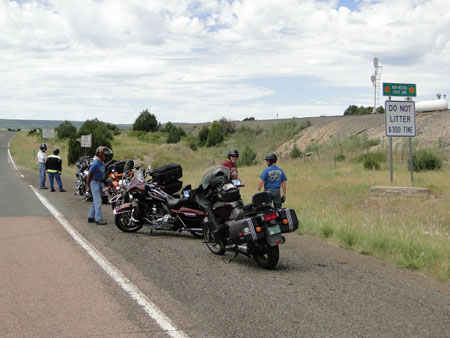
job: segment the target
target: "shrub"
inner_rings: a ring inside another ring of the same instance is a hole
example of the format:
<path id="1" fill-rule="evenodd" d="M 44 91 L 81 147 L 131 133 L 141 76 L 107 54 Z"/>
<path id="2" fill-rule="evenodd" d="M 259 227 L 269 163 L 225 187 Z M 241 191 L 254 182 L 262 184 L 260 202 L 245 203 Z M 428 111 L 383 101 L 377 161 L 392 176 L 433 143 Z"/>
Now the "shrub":
<path id="1" fill-rule="evenodd" d="M 421 171 L 436 170 L 441 169 L 442 165 L 442 159 L 437 154 L 430 150 L 423 149 L 418 151 L 413 154 L 413 170 L 417 172 Z M 409 160 L 407 166 L 410 171 L 410 164 Z"/>
<path id="2" fill-rule="evenodd" d="M 70 122 L 66 120 L 62 123 L 56 128 L 55 127 L 57 134 L 58 138 L 68 138 L 72 137 L 76 134 L 77 130 L 77 128 Z"/>
<path id="3" fill-rule="evenodd" d="M 247 166 L 252 165 L 256 163 L 256 153 L 253 149 L 248 146 L 247 145 L 244 149 L 244 150 L 238 160 L 238 165 L 241 166 Z"/>
<path id="4" fill-rule="evenodd" d="M 380 169 L 380 165 L 378 160 L 373 156 L 366 156 L 364 160 L 364 167 L 367 169 L 371 170 L 373 169 L 378 170 Z"/>
<path id="5" fill-rule="evenodd" d="M 96 119 L 85 121 L 78 132 L 70 138 L 69 142 L 68 157 L 68 163 L 73 164 L 77 161 L 79 157 L 83 156 L 85 153 L 77 139 L 84 135 L 92 134 L 92 142 L 91 147 L 86 149 L 87 155 L 91 156 L 95 155 L 95 151 L 98 146 L 102 145 L 111 148 L 111 143 L 113 139 L 113 135 L 112 132 L 105 123 Z"/>
<path id="6" fill-rule="evenodd" d="M 298 149 L 297 145 L 295 144 L 290 153 L 290 158 L 294 159 L 298 158 L 302 156 L 302 152 Z"/>
<path id="7" fill-rule="evenodd" d="M 154 114 L 151 114 L 147 109 L 140 113 L 140 114 L 134 123 L 132 129 L 136 131 L 138 130 L 143 131 L 150 132 L 154 132 L 158 130 L 158 123 L 156 118 Z"/>
<path id="8" fill-rule="evenodd" d="M 208 147 L 217 145 L 217 144 L 221 143 L 224 139 L 224 134 L 221 127 L 219 123 L 215 121 L 215 122 L 212 123 L 207 139 L 207 145 Z"/>
<path id="9" fill-rule="evenodd" d="M 207 141 L 209 133 L 209 127 L 205 124 L 200 130 L 198 135 L 200 142 L 201 145 L 205 145 Z"/>
<path id="10" fill-rule="evenodd" d="M 336 161 L 344 161 L 345 159 L 345 155 L 342 153 L 338 153 L 336 156 Z"/>

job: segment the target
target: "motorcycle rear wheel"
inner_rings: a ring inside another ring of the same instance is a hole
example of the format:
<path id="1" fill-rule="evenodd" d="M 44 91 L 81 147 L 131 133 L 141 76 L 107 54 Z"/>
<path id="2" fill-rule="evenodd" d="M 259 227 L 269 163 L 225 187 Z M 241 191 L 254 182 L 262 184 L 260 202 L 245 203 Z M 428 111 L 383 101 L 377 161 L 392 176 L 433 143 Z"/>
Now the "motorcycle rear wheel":
<path id="1" fill-rule="evenodd" d="M 259 266 L 265 269 L 274 269 L 277 264 L 279 260 L 279 249 L 278 245 L 274 246 L 271 246 L 266 243 L 264 243 L 259 253 L 255 254 L 253 254 L 253 257 L 258 266 Z"/>
<path id="2" fill-rule="evenodd" d="M 115 216 L 115 223 L 116 225 L 121 231 L 126 232 L 136 232 L 142 228 L 144 226 L 141 224 L 136 224 L 132 222 L 131 217 L 131 212 L 127 213 L 123 213 L 117 214 Z"/>
<path id="3" fill-rule="evenodd" d="M 221 248 L 219 244 L 217 243 L 216 242 L 210 223 L 204 223 L 203 226 L 203 237 L 206 245 L 210 251 L 214 254 L 218 255 L 222 255 L 225 253 L 225 249 Z"/>

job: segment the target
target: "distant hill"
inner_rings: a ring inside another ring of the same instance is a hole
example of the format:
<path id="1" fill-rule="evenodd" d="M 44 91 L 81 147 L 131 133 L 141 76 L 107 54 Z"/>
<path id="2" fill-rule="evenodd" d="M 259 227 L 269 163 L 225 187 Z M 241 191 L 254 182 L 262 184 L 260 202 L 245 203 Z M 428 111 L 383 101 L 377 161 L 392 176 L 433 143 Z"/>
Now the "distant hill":
<path id="1" fill-rule="evenodd" d="M 58 126 L 65 121 L 59 120 L 32 120 L 10 119 L 0 119 L 0 129 L 9 129 L 7 128 L 13 129 L 30 130 L 35 128 L 50 129 L 58 127 Z M 68 121 L 76 127 L 80 128 L 85 121 Z M 119 129 L 128 129 L 133 126 L 130 124 L 117 124 Z"/>

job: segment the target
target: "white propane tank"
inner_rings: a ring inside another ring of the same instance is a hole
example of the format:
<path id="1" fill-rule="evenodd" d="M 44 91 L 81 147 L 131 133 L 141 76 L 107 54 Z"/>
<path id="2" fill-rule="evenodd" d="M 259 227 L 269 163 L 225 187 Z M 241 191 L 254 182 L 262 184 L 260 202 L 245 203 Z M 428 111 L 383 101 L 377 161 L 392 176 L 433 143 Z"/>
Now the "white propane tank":
<path id="1" fill-rule="evenodd" d="M 448 108 L 448 102 L 445 98 L 445 94 L 443 99 L 442 99 L 440 94 L 437 94 L 437 99 L 426 101 L 416 102 L 415 105 L 415 111 L 418 112 L 436 111 L 447 110 Z"/>

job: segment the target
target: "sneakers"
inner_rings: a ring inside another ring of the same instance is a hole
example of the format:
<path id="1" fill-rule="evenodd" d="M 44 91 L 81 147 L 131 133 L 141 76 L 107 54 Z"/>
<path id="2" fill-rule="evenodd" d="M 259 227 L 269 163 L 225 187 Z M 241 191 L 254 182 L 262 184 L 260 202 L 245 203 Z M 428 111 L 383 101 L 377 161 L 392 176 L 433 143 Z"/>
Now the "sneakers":
<path id="1" fill-rule="evenodd" d="M 55 192 L 55 189 L 52 189 L 49 191 L 54 192 Z"/>
<path id="2" fill-rule="evenodd" d="M 39 189 L 48 189 L 48 187 L 39 187 Z"/>
<path id="3" fill-rule="evenodd" d="M 95 219 L 93 218 L 89 218 L 88 216 L 88 223 L 95 223 Z"/>
<path id="4" fill-rule="evenodd" d="M 66 190 L 62 189 L 58 191 L 62 192 L 66 192 Z"/>

